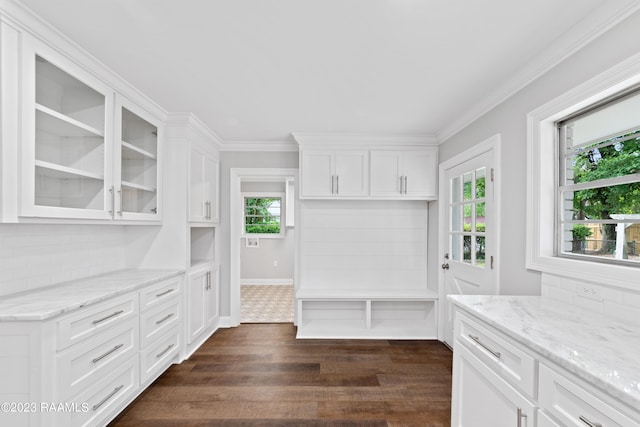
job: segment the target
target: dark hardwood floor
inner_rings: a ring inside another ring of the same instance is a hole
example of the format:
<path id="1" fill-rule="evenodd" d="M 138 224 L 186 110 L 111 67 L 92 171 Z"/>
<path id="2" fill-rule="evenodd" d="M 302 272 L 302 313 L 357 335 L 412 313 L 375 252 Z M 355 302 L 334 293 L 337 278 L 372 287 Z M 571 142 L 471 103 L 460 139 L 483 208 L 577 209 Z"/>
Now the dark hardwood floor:
<path id="1" fill-rule="evenodd" d="M 295 327 L 291 324 L 243 324 L 236 328 L 219 330 L 188 360 L 179 365 L 174 365 L 128 407 L 110 426 L 114 427 L 217 426 L 263 426 L 268 427 L 327 426 L 450 426 L 451 369 L 452 352 L 439 341 L 333 340 L 295 340 Z"/>

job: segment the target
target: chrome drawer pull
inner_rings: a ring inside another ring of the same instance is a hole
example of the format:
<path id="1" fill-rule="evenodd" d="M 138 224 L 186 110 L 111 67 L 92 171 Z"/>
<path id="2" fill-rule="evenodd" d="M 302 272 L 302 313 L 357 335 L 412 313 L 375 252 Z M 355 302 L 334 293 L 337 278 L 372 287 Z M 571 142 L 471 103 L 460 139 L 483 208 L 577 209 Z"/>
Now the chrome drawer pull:
<path id="1" fill-rule="evenodd" d="M 157 353 L 156 358 L 160 358 L 165 354 L 172 348 L 173 348 L 175 344 L 171 344 L 164 350 L 158 354 Z"/>
<path id="2" fill-rule="evenodd" d="M 583 416 L 579 416 L 579 420 L 586 424 L 587 426 L 592 427 L 603 427 L 602 424 L 595 422 L 590 421 L 590 420 Z"/>
<path id="3" fill-rule="evenodd" d="M 95 411 L 108 401 L 124 387 L 124 385 L 119 385 L 121 386 L 116 387 L 113 391 L 98 403 L 92 407 L 92 410 Z"/>
<path id="4" fill-rule="evenodd" d="M 92 362 L 94 364 L 98 362 L 114 352 L 123 347 L 123 344 L 119 344 L 102 355 L 98 357 L 93 359 Z"/>
<path id="5" fill-rule="evenodd" d="M 527 415 L 523 413 L 522 409 L 521 408 L 517 408 L 517 427 L 522 427 L 522 418 L 527 419 Z"/>
<path id="6" fill-rule="evenodd" d="M 155 322 L 158 325 L 162 323 L 167 320 L 173 316 L 174 316 L 174 313 L 172 313 Z"/>
<path id="7" fill-rule="evenodd" d="M 468 334 L 469 338 L 470 338 L 483 348 L 493 355 L 494 356 L 499 359 L 501 357 L 501 353 L 493 350 L 480 341 L 479 337 Z"/>
<path id="8" fill-rule="evenodd" d="M 112 314 L 100 319 L 96 320 L 95 320 L 91 323 L 95 324 L 93 325 L 98 324 L 111 318 L 119 315 L 125 312 L 123 311 L 125 310 L 120 310 L 118 311 L 117 311 Z"/>
<path id="9" fill-rule="evenodd" d="M 174 289 L 172 288 L 170 289 L 165 291 L 155 295 L 157 296 L 155 297 L 160 297 L 165 295 L 174 291 Z"/>

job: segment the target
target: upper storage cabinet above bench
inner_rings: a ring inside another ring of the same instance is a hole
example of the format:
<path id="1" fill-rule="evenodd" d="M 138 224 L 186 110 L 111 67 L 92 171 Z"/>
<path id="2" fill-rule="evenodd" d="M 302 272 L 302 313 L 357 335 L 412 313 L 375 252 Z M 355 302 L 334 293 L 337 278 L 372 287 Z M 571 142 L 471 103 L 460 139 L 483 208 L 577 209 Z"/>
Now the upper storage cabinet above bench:
<path id="1" fill-rule="evenodd" d="M 1 59 L 3 88 L 12 85 L 17 89 L 2 92 L 2 124 L 5 129 L 2 134 L 3 168 L 2 221 L 92 220 L 111 222 L 119 221 L 159 223 L 162 214 L 161 167 L 164 112 L 116 77 L 81 51 L 63 40 L 56 46 L 44 41 L 25 28 L 16 28 L 2 22 L 3 49 Z M 10 108 L 20 108 L 20 114 L 8 113 Z M 78 56 L 67 55 L 67 48 Z"/>
<path id="2" fill-rule="evenodd" d="M 435 200 L 437 196 L 437 147 L 431 138 L 400 137 L 378 137 L 311 134 L 293 134 L 300 147 L 301 199 L 378 199 L 409 200 Z"/>

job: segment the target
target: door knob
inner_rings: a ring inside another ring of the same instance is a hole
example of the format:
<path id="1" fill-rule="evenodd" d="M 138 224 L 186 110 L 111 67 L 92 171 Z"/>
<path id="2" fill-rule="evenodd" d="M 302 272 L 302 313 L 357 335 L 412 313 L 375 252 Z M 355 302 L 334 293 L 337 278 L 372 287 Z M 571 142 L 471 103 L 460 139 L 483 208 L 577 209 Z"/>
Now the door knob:
<path id="1" fill-rule="evenodd" d="M 448 270 L 450 268 L 448 263 L 443 263 L 445 264 L 442 264 L 441 268 L 444 270 Z"/>

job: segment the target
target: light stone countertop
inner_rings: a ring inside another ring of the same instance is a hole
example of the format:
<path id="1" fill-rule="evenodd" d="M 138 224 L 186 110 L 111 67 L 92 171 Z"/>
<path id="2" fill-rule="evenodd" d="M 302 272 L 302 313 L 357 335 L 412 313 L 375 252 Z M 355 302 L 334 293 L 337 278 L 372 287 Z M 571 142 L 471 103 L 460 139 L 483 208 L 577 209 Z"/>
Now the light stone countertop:
<path id="1" fill-rule="evenodd" d="M 543 297 L 529 296 L 474 296 L 452 295 L 448 297 L 457 307 L 474 315 L 488 323 L 515 340 L 576 375 L 604 392 L 634 408 L 640 408 L 640 327 L 626 322 L 562 302 Z"/>
<path id="2" fill-rule="evenodd" d="M 175 270 L 143 270 L 131 269 L 117 271 L 67 282 L 26 292 L 0 297 L 0 321 L 33 321 L 44 320 L 123 294 L 168 279 L 182 275 L 185 271 Z"/>

